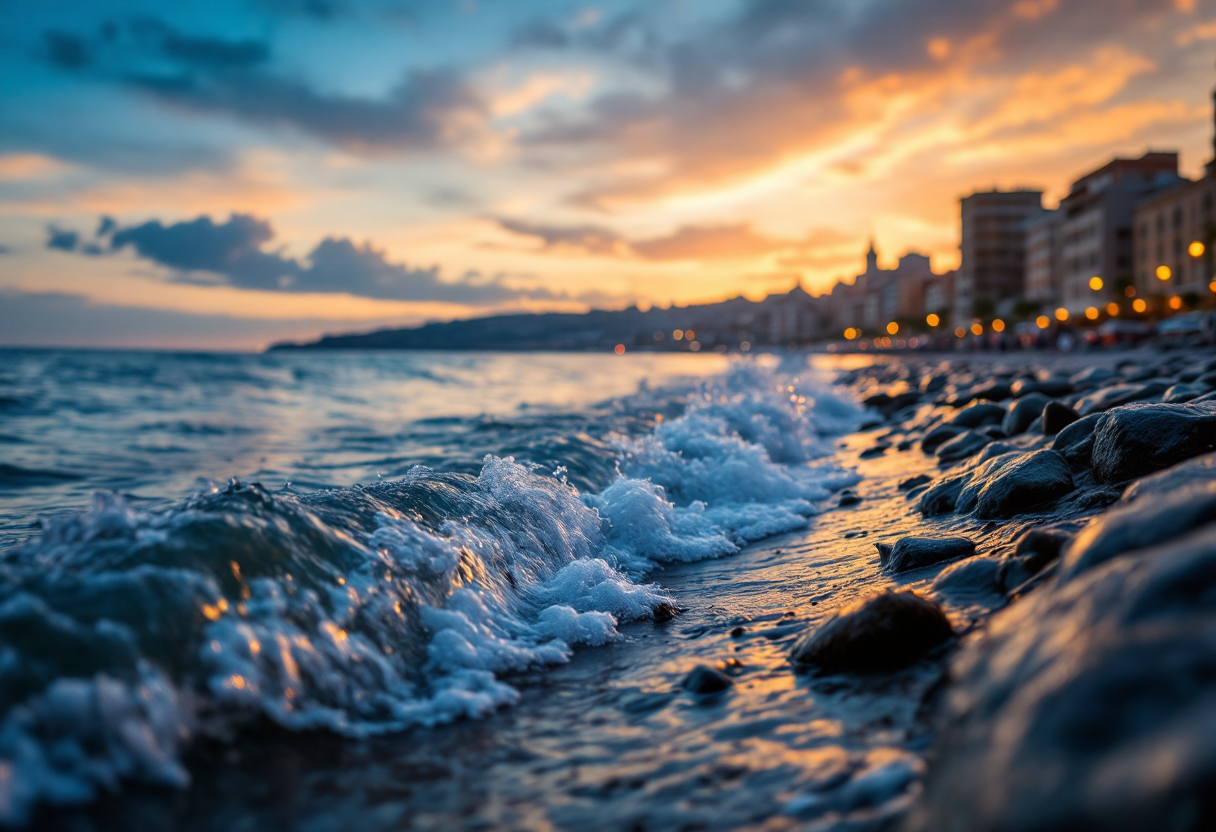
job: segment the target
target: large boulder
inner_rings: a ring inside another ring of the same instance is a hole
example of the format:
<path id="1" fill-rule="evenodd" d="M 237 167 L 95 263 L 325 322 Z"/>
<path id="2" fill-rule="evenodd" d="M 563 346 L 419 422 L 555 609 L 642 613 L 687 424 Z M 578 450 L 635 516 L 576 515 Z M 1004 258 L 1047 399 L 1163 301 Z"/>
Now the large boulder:
<path id="1" fill-rule="evenodd" d="M 906 537 L 900 539 L 893 545 L 885 543 L 875 543 L 880 555 L 880 561 L 887 572 L 896 573 L 907 571 L 974 554 L 975 546 L 971 540 L 961 537 L 932 538 L 928 537 Z"/>
<path id="2" fill-rule="evenodd" d="M 954 511 L 959 495 L 971 480 L 971 473 L 967 473 L 948 478 L 932 485 L 921 496 L 917 507 L 923 516 L 929 517 L 948 514 Z"/>
<path id="3" fill-rule="evenodd" d="M 1120 482 L 1149 474 L 1190 458 L 1216 450 L 1216 404 L 1203 402 L 1183 404 L 1135 404 L 1116 408 L 1102 415 L 1095 426 L 1091 456 L 1095 479 L 1101 483 Z"/>
<path id="4" fill-rule="evenodd" d="M 878 672 L 895 670 L 914 664 L 936 647 L 953 637 L 953 627 L 938 605 L 909 591 L 897 592 L 885 591 L 842 608 L 834 617 L 821 626 L 801 637 L 793 646 L 790 659 L 796 664 L 816 667 L 829 672 Z"/>
<path id="5" fill-rule="evenodd" d="M 1216 524 L 1162 545 L 1100 565 L 1074 581 L 1048 585 L 993 616 L 985 636 L 966 645 L 954 662 L 924 790 L 904 822 L 904 832 L 1041 832 L 1171 830 L 1194 832 L 1216 828 L 1216 804 L 1211 795 L 1216 776 L 1216 605 Z"/>

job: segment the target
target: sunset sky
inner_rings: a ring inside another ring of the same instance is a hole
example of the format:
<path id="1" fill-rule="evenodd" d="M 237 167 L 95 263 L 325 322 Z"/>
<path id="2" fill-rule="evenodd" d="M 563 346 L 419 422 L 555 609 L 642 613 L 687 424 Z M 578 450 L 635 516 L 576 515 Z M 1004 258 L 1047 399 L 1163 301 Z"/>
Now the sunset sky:
<path id="1" fill-rule="evenodd" d="M 1211 90 L 1216 83 L 1216 0 L 833 0 L 576 2 L 509 0 L 288 0 L 113 2 L 94 0 L 0 0 L 0 344 L 258 348 L 274 340 L 518 309 L 561 309 L 700 302 L 788 290 L 798 279 L 815 294 L 859 270 L 868 236 L 876 238 L 884 266 L 908 248 L 930 253 L 938 271 L 957 265 L 957 199 L 976 188 L 1034 186 L 1054 205 L 1072 180 L 1113 156 L 1176 148 L 1186 174 L 1196 177 L 1211 154 Z"/>

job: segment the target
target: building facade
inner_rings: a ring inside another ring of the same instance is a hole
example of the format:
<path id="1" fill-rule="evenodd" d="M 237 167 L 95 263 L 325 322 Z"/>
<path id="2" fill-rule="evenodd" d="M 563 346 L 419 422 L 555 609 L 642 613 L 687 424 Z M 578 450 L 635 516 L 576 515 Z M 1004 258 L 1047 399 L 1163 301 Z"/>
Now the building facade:
<path id="1" fill-rule="evenodd" d="M 1025 281 L 1025 299 L 1045 307 L 1054 305 L 1057 299 L 1057 288 L 1060 282 L 1060 228 L 1063 214 L 1058 210 L 1046 210 L 1029 218 L 1023 224 L 1026 250 Z"/>
<path id="2" fill-rule="evenodd" d="M 1137 159 L 1115 159 L 1074 182 L 1068 195 L 1061 202 L 1059 304 L 1073 313 L 1083 314 L 1087 307 L 1103 307 L 1133 281 L 1133 220 L 1137 203 L 1148 195 L 1173 187 L 1182 181 L 1178 173 L 1178 154 L 1174 152 L 1150 152 Z"/>
<path id="3" fill-rule="evenodd" d="M 890 322 L 922 319 L 926 311 L 926 296 L 930 286 L 939 285 L 943 276 L 933 273 L 929 256 L 915 252 L 910 252 L 902 256 L 894 269 L 879 268 L 877 252 L 872 241 L 866 255 L 866 270 L 857 275 L 851 284 L 839 283 L 834 286 L 831 295 L 832 320 L 834 329 L 840 333 L 851 326 L 870 334 L 882 334 Z"/>
<path id="4" fill-rule="evenodd" d="M 1042 211 L 1042 191 L 1021 189 L 1009 191 L 976 192 L 961 200 L 961 263 L 955 283 L 955 294 L 952 315 L 955 322 L 961 324 L 973 318 L 990 315 L 1000 301 L 1025 296 L 1025 235 L 1021 224 Z"/>
<path id="5" fill-rule="evenodd" d="M 1135 240 L 1135 265 L 1134 276 L 1137 293 L 1144 296 L 1197 294 L 1201 296 L 1210 291 L 1209 285 L 1214 279 L 1213 247 L 1216 243 L 1216 178 L 1210 175 L 1194 182 L 1187 182 L 1152 196 L 1137 205 L 1134 216 Z"/>

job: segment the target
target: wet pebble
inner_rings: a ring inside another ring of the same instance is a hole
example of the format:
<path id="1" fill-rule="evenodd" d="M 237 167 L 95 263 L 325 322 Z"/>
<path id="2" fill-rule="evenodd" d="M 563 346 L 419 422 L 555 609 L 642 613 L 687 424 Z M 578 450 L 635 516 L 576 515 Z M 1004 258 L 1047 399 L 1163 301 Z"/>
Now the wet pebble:
<path id="1" fill-rule="evenodd" d="M 880 543 L 875 544 L 883 567 L 888 573 L 898 573 L 972 555 L 975 551 L 975 545 L 971 540 L 961 537 L 904 537 L 894 544 Z"/>
<path id="2" fill-rule="evenodd" d="M 953 629 L 948 619 L 937 604 L 910 591 L 897 592 L 885 591 L 845 607 L 826 623 L 800 638 L 792 648 L 791 659 L 795 664 L 813 666 L 829 672 L 879 672 L 899 669 L 915 663 L 936 647 L 953 637 Z"/>

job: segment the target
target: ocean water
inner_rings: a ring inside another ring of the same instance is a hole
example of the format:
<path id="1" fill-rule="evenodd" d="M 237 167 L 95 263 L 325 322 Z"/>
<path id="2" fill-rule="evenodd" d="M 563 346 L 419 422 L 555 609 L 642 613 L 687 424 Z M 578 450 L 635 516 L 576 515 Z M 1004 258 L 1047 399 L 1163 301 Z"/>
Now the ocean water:
<path id="1" fill-rule="evenodd" d="M 770 588 L 789 577 L 739 555 L 751 544 L 808 527 L 834 491 L 859 480 L 834 454 L 833 440 L 858 426 L 861 412 L 805 354 L 740 360 L 690 355 L 267 354 L 250 356 L 5 350 L 0 356 L 0 824 L 27 825 L 63 807 L 84 807 L 101 826 L 130 829 L 132 801 L 145 794 L 180 828 L 298 826 L 261 804 L 248 784 L 282 759 L 304 757 L 333 779 L 332 755 L 371 754 L 364 778 L 386 778 L 385 757 L 404 753 L 431 774 L 432 792 L 395 801 L 389 813 L 362 781 L 323 806 L 292 803 L 318 829 L 410 822 L 441 829 L 480 824 L 562 828 L 617 827 L 638 806 L 603 797 L 614 810 L 530 815 L 561 789 L 536 772 L 536 761 L 486 763 L 485 747 L 542 745 L 553 730 L 595 744 L 607 759 L 649 750 L 644 734 L 607 753 L 624 728 L 574 727 L 608 682 L 603 666 L 623 663 L 646 681 L 606 701 L 626 720 L 664 720 L 675 664 L 664 622 L 715 618 L 714 606 L 768 568 L 765 603 L 731 615 L 740 622 L 783 618 Z M 787 775 L 753 791 L 769 803 L 835 760 L 829 780 L 907 784 L 913 763 L 898 747 L 877 751 L 819 737 L 815 728 L 801 769 L 793 756 L 777 767 Z M 444 794 L 434 768 L 456 759 L 481 770 L 510 811 Z M 206 809 L 176 816 L 165 795 L 207 796 Z M 789 802 L 791 818 L 815 812 L 816 799 Z M 687 766 L 686 793 L 700 789 L 696 766 Z M 696 756 L 668 749 L 674 771 Z M 644 811 L 672 804 L 660 789 Z M 397 785 L 428 781 L 412 767 Z M 777 728 L 768 714 L 753 739 Z M 719 712 L 713 732 L 732 718 Z"/>

